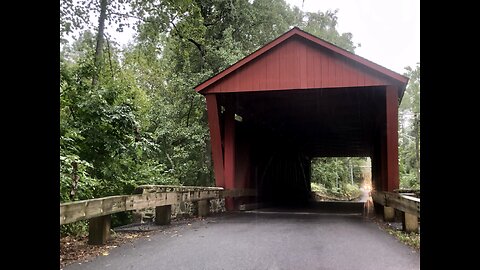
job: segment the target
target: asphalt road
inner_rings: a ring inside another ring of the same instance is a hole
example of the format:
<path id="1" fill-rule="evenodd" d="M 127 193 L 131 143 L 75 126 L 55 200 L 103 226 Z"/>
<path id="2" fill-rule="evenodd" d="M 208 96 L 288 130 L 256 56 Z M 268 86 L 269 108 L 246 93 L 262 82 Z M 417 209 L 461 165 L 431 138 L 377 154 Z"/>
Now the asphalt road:
<path id="1" fill-rule="evenodd" d="M 300 211 L 293 212 L 269 210 L 224 214 L 189 223 L 185 222 L 168 226 L 150 236 L 111 250 L 109 256 L 101 256 L 88 263 L 68 265 L 65 270 L 86 269 L 219 269 L 355 269 L 381 270 L 396 269 L 420 269 L 420 257 L 418 253 L 397 241 L 394 237 L 379 229 L 377 225 L 357 214 L 319 213 Z"/>

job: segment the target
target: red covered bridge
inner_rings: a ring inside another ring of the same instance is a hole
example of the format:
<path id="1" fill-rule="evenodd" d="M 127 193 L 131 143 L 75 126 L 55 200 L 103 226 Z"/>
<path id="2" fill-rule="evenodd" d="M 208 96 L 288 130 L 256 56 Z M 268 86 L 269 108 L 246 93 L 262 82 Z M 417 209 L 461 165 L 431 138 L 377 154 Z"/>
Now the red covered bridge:
<path id="1" fill-rule="evenodd" d="M 261 201 L 299 203 L 308 201 L 310 190 L 310 164 L 313 157 L 336 157 L 341 156 L 372 157 L 372 180 L 377 191 L 391 191 L 399 187 L 398 156 L 398 107 L 404 92 L 408 78 L 342 49 L 297 28 L 293 28 L 268 44 L 197 86 L 195 90 L 206 97 L 216 185 L 227 189 L 242 188 L 257 188 Z M 235 209 L 241 201 L 230 198 L 226 203 L 229 210 Z"/>

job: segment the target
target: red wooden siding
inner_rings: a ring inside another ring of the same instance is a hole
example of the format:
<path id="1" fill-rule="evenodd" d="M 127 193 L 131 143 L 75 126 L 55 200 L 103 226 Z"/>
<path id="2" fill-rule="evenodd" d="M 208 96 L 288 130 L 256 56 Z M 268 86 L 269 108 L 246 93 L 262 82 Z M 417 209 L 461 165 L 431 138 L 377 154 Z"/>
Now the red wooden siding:
<path id="1" fill-rule="evenodd" d="M 206 95 L 207 110 L 209 127 L 210 132 L 212 151 L 212 157 L 214 169 L 216 184 L 217 187 L 225 187 L 224 174 L 224 163 L 222 147 L 221 143 L 222 139 L 220 128 L 220 123 L 218 113 L 218 108 L 216 95 Z"/>
<path id="2" fill-rule="evenodd" d="M 394 192 L 392 191 L 399 188 L 399 176 L 398 153 L 398 97 L 397 92 L 392 86 L 387 86 L 386 89 L 386 144 L 386 155 L 387 169 L 386 167 L 387 186 L 386 190 L 390 192 Z"/>
<path id="3" fill-rule="evenodd" d="M 362 68 L 359 64 L 345 57 L 320 47 L 310 42 L 297 37 L 292 37 L 274 48 L 229 74 L 206 89 L 204 93 L 217 93 L 240 92 L 271 90 L 305 89 L 312 88 L 326 88 L 368 86 L 388 85 L 392 83 L 382 74 Z"/>
<path id="4" fill-rule="evenodd" d="M 235 164 L 236 151 L 235 142 L 235 126 L 234 111 L 229 106 L 225 112 L 224 150 L 224 189 L 235 189 L 235 171 L 236 173 Z M 225 198 L 225 203 L 226 209 L 230 211 L 234 209 L 234 202 L 232 197 Z"/>

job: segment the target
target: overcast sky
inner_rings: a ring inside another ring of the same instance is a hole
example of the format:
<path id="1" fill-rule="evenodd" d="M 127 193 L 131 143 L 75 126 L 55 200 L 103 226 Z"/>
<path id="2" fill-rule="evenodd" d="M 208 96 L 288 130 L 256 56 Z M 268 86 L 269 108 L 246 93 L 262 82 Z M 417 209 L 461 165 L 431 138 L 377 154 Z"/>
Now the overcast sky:
<path id="1" fill-rule="evenodd" d="M 341 33 L 348 32 L 352 32 L 354 44 L 360 43 L 362 45 L 354 51 L 356 54 L 403 75 L 405 71 L 403 67 L 410 66 L 414 67 L 420 60 L 420 4 L 419 0 L 306 0 L 286 0 L 291 6 L 295 5 L 305 11 L 309 11 L 313 12 L 339 9 L 337 14 L 338 18 L 337 30 Z M 126 30 L 123 34 L 115 32 L 113 28 L 106 30 L 112 34 L 119 43 L 124 44 L 130 39 L 133 33 L 131 29 Z"/>
<path id="2" fill-rule="evenodd" d="M 404 67 L 409 66 L 414 67 L 420 60 L 420 0 L 414 0 L 303 0 L 285 0 L 291 5 L 295 5 L 305 11 L 315 12 L 319 10 L 323 12 L 329 9 L 334 10 L 338 8 L 338 23 L 337 30 L 341 33 L 350 31 L 353 35 L 354 44 L 360 43 L 362 45 L 354 51 L 356 54 L 401 74 L 405 72 Z M 301 3 L 304 2 L 303 9 Z"/>

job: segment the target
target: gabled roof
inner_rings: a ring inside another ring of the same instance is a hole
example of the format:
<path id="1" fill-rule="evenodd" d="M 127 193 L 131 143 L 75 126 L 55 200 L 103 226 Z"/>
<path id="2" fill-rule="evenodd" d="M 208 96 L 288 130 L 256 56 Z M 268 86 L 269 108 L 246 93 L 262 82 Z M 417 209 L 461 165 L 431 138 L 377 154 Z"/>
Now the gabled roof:
<path id="1" fill-rule="evenodd" d="M 337 46 L 323 40 L 295 27 L 282 35 L 219 73 L 196 86 L 195 89 L 198 93 L 207 94 L 208 90 L 216 85 L 221 84 L 225 79 L 227 82 L 229 77 L 238 76 L 244 67 L 252 65 L 270 52 L 296 38 L 304 43 L 309 43 L 316 47 L 328 52 L 336 57 L 344 59 L 345 64 L 341 63 L 342 68 L 347 66 L 346 70 L 350 73 L 352 69 L 362 70 L 358 72 L 366 72 L 370 74 L 374 74 L 374 78 L 369 80 L 374 80 L 374 85 L 394 85 L 398 87 L 399 93 L 399 97 L 401 98 L 409 79 L 406 77 L 386 68 L 359 56 L 349 52 Z M 294 88 L 310 88 L 304 86 L 306 82 L 301 82 L 302 87 L 294 86 Z M 263 89 L 250 89 L 247 91 L 260 91 Z M 242 78 L 240 80 L 248 80 L 251 78 Z M 214 92 L 221 92 L 218 89 Z M 302 80 L 306 79 L 302 76 Z M 343 86 L 338 84 L 338 87 Z M 301 68 L 305 71 L 304 67 Z"/>

